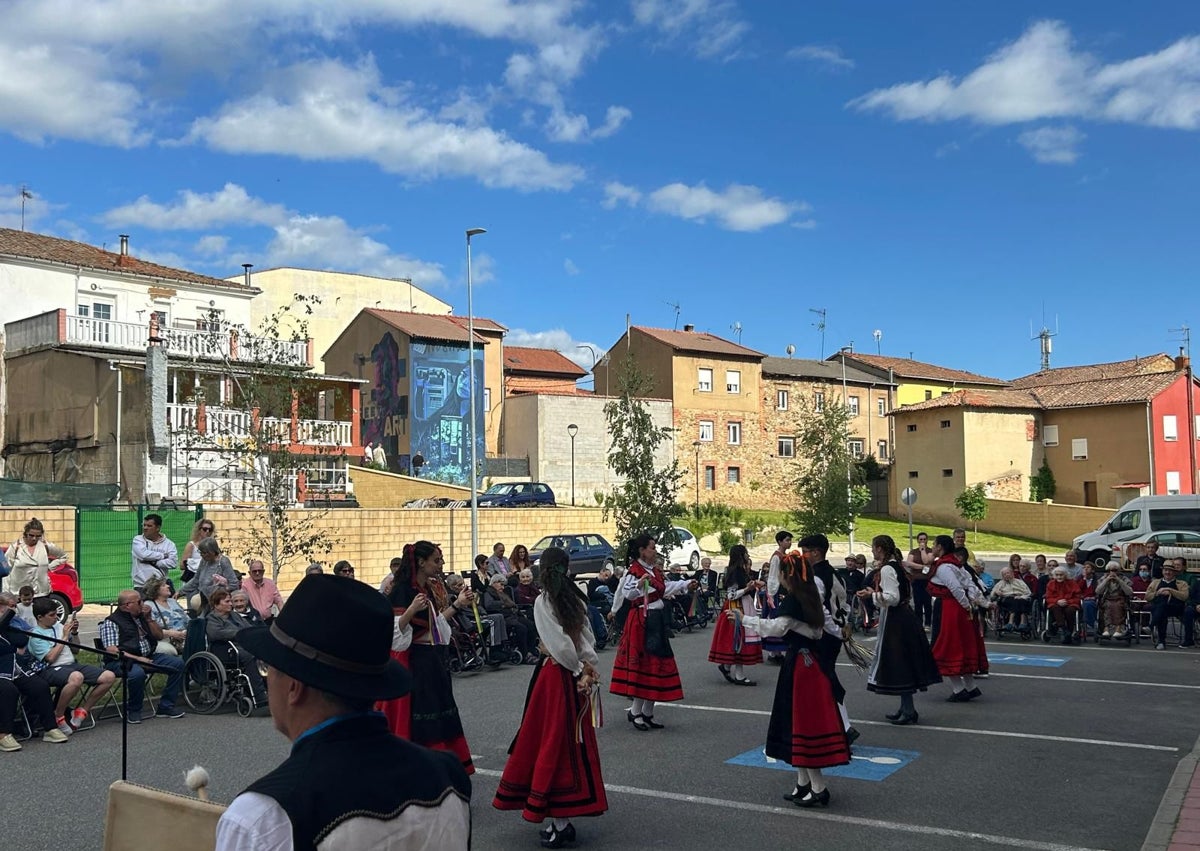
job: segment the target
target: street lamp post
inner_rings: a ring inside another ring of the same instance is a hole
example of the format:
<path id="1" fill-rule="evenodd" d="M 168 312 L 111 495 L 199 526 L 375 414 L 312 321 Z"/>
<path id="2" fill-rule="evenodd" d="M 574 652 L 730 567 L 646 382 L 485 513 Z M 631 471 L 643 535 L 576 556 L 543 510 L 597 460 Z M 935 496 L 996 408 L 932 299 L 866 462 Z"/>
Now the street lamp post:
<path id="1" fill-rule="evenodd" d="M 578 426 L 572 423 L 567 426 L 567 431 L 571 441 L 571 505 L 576 506 L 575 483 L 575 438 L 578 432 Z"/>
<path id="2" fill-rule="evenodd" d="M 477 467 L 477 430 L 475 364 L 473 297 L 471 262 L 471 238 L 486 233 L 484 228 L 471 228 L 466 231 L 468 317 L 469 387 L 470 494 L 471 551 L 470 558 L 471 563 L 479 551 L 478 536 Z"/>
<path id="3" fill-rule="evenodd" d="M 699 515 L 700 474 L 700 461 L 699 456 L 702 443 L 699 439 L 693 442 L 695 452 L 695 513 L 698 518 Z"/>
<path id="4" fill-rule="evenodd" d="M 843 346 L 840 351 L 841 357 L 843 392 L 843 408 L 848 412 L 848 389 L 846 367 L 846 357 L 849 347 Z M 847 491 L 848 509 L 853 507 L 852 471 L 849 462 L 847 468 Z M 851 509 L 849 536 L 849 552 L 853 553 L 855 544 L 854 533 L 854 517 Z"/>

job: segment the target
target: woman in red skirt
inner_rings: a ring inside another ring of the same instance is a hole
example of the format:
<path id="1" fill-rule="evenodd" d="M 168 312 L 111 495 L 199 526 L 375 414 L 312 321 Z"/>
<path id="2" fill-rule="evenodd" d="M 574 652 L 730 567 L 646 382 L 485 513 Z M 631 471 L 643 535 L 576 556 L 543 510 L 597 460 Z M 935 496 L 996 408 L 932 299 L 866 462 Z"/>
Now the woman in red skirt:
<path id="1" fill-rule="evenodd" d="M 532 678 L 520 727 L 512 744 L 493 803 L 498 810 L 522 810 L 524 819 L 536 823 L 551 819 L 551 825 L 541 832 L 541 846 L 556 849 L 577 838 L 570 818 L 602 815 L 607 809 L 595 731 L 599 718 L 599 676 L 595 666 L 598 662 L 585 602 L 568 576 L 569 554 L 559 548 L 548 548 L 539 559 L 541 593 L 533 604 L 534 619 L 544 652 Z"/>
<path id="2" fill-rule="evenodd" d="M 802 555 L 797 552 L 790 552 L 781 559 L 781 583 L 787 592 L 774 619 L 744 617 L 743 621 L 762 635 L 786 639 L 788 648 L 779 676 L 768 728 L 765 752 L 768 757 L 786 761 L 798 769 L 794 791 L 783 797 L 804 808 L 828 806 L 831 797 L 821 769 L 850 763 L 849 741 L 831 686 L 819 663 L 821 637 L 825 628 L 833 626 L 832 617 L 822 603 L 824 590 L 820 579 L 811 573 Z M 737 617 L 737 612 L 726 612 L 726 618 L 731 621 Z"/>
<path id="3" fill-rule="evenodd" d="M 389 598 L 397 617 L 392 656 L 409 670 L 413 678 L 413 689 L 405 697 L 381 702 L 377 707 L 387 716 L 390 729 L 396 735 L 432 749 L 453 752 L 468 773 L 474 773 L 470 752 L 465 739 L 445 657 L 450 639 L 450 627 L 446 617 L 469 607 L 473 594 L 467 588 L 453 601 L 449 601 L 440 577 L 444 560 L 439 546 L 426 540 L 405 546 Z"/>
<path id="4" fill-rule="evenodd" d="M 661 569 L 655 566 L 656 542 L 650 534 L 642 534 L 628 544 L 630 563 L 615 596 L 614 612 L 624 605 L 630 606 L 614 662 L 610 692 L 629 697 L 633 700 L 626 719 L 640 731 L 660 729 L 664 726 L 653 719 L 655 702 L 682 700 L 683 692 L 670 641 L 669 613 L 664 608 L 664 599 L 699 587 L 695 580 L 666 581 Z"/>
<path id="5" fill-rule="evenodd" d="M 954 691 L 948 702 L 965 702 L 981 696 L 981 692 L 974 684 L 974 676 L 980 667 L 979 646 L 980 642 L 971 616 L 972 606 L 960 575 L 960 562 L 954 554 L 955 548 L 953 539 L 946 535 L 938 535 L 933 546 L 934 561 L 928 589 L 940 608 L 940 628 L 932 649 L 939 671 L 950 683 Z"/>
<path id="6" fill-rule="evenodd" d="M 708 657 L 709 662 L 717 663 L 720 673 L 731 683 L 743 686 L 755 686 L 755 682 L 744 676 L 743 666 L 760 664 L 762 660 L 762 642 L 758 633 L 746 626 L 744 619 L 723 617 L 717 619 Z M 740 611 L 744 617 L 758 615 L 755 599 L 758 590 L 766 587 L 766 582 L 751 579 L 749 553 L 744 545 L 736 545 L 731 549 L 724 582 L 726 598 L 726 609 Z"/>

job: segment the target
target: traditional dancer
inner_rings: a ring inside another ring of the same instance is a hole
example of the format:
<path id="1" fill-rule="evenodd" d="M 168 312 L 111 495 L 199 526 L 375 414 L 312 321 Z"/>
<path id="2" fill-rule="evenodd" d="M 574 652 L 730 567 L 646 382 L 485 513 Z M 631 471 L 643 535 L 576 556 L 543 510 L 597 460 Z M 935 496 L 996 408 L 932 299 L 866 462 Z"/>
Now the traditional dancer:
<path id="1" fill-rule="evenodd" d="M 819 661 L 821 640 L 829 629 L 839 629 L 821 600 L 825 593 L 823 584 L 807 565 L 802 555 L 792 552 L 781 560 L 781 583 L 787 592 L 780 605 L 779 616 L 773 620 L 744 615 L 743 621 L 761 634 L 785 638 L 789 648 L 780 671 L 768 728 L 765 752 L 768 757 L 785 761 L 797 768 L 797 780 L 793 792 L 783 797 L 804 808 L 829 806 L 830 795 L 821 769 L 850 763 L 849 739 L 830 684 Z M 732 621 L 738 617 L 737 611 L 727 611 L 726 618 Z"/>
<path id="2" fill-rule="evenodd" d="M 837 659 L 843 643 L 843 630 L 848 612 L 846 587 L 834 572 L 826 557 L 829 549 L 829 539 L 823 534 L 807 535 L 799 541 L 799 548 L 814 575 L 822 582 L 822 604 L 831 617 L 832 625 L 821 638 L 821 652 L 819 657 L 826 677 L 829 681 L 851 744 L 860 736 L 859 732 L 851 725 L 848 713 L 844 705 L 846 691 L 840 682 L 836 669 Z"/>
<path id="3" fill-rule="evenodd" d="M 942 679 L 920 620 L 912 606 L 911 584 L 903 563 L 903 557 L 890 536 L 880 535 L 872 540 L 872 549 L 878 569 L 872 573 L 873 587 L 858 592 L 859 598 L 871 598 L 879 611 L 879 636 L 874 659 L 868 673 L 867 689 L 878 694 L 898 695 L 901 701 L 899 710 L 884 716 L 895 725 L 918 724 L 919 715 L 915 708 L 913 697 L 916 691 L 925 691 L 929 685 L 940 683 Z"/>
<path id="4" fill-rule="evenodd" d="M 409 695 L 379 703 L 379 708 L 388 718 L 389 727 L 394 734 L 429 748 L 453 752 L 469 774 L 474 770 L 452 689 L 451 677 L 445 659 L 450 638 L 450 626 L 446 618 L 469 606 L 473 595 L 468 588 L 450 602 L 440 578 L 444 560 L 439 545 L 423 540 L 405 546 L 389 598 L 396 616 L 396 637 L 391 655 L 411 672 L 415 687 Z"/>
<path id="5" fill-rule="evenodd" d="M 938 535 L 933 546 L 934 561 L 933 570 L 928 587 L 932 596 L 940 601 L 939 608 L 941 612 L 940 628 L 932 649 L 940 673 L 950 681 L 953 690 L 948 702 L 964 702 L 981 696 L 981 692 L 974 684 L 974 675 L 979 668 L 978 646 L 971 614 L 972 607 L 959 576 L 959 562 L 954 553 L 954 540 L 948 535 Z"/>
<path id="6" fill-rule="evenodd" d="M 981 678 L 989 678 L 990 664 L 987 656 L 985 640 L 986 622 L 990 604 L 987 592 L 979 577 L 977 566 L 971 565 L 969 549 L 956 546 L 955 555 L 960 563 L 958 568 L 960 581 L 971 604 L 971 617 L 975 635 L 978 666 L 975 676 Z"/>
<path id="7" fill-rule="evenodd" d="M 760 664 L 762 660 L 762 643 L 758 633 L 746 627 L 742 620 L 719 617 L 715 625 L 708 660 L 717 664 L 720 672 L 728 682 L 743 686 L 753 686 L 757 683 L 745 676 L 743 666 Z M 730 551 L 724 582 L 727 609 L 739 611 L 744 615 L 758 615 L 755 601 L 758 590 L 767 584 L 750 577 L 750 559 L 745 545 L 735 545 Z"/>
<path id="8" fill-rule="evenodd" d="M 502 810 L 522 810 L 524 819 L 537 824 L 550 817 L 552 825 L 541 833 L 541 846 L 559 849 L 577 837 L 570 818 L 602 815 L 608 807 L 601 773 L 595 728 L 600 719 L 598 659 L 585 605 L 568 576 L 569 555 L 561 548 L 549 548 L 541 554 L 539 582 L 544 592 L 533 603 L 534 620 L 545 652 L 532 677 L 521 724 L 512 744 L 492 806 Z"/>
<path id="9" fill-rule="evenodd" d="M 776 616 L 781 597 L 780 567 L 783 559 L 791 548 L 793 539 L 793 534 L 786 530 L 781 530 L 776 533 L 777 550 L 772 553 L 768 567 L 764 599 L 763 616 L 771 619 Z M 786 643 L 782 639 L 766 638 L 762 642 L 763 650 L 767 652 L 769 662 L 781 662 L 787 649 Z"/>
<path id="10" fill-rule="evenodd" d="M 640 732 L 664 727 L 654 719 L 655 702 L 682 700 L 683 692 L 669 640 L 669 617 L 664 607 L 663 599 L 697 588 L 696 580 L 666 581 L 660 568 L 655 566 L 656 544 L 652 535 L 642 533 L 628 544 L 630 563 L 618 588 L 619 601 L 614 606 L 629 605 L 615 660 L 610 689 L 611 693 L 632 698 L 632 705 L 627 712 L 627 718 Z"/>

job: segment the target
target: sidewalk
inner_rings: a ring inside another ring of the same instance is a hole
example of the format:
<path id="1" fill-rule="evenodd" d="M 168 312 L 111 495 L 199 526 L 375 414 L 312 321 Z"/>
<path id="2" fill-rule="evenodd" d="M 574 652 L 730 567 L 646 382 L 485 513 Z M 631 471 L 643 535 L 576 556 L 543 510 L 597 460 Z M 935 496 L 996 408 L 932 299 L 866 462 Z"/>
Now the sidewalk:
<path id="1" fill-rule="evenodd" d="M 1200 760 L 1200 740 L 1191 752 L 1182 758 L 1170 780 L 1143 844 L 1142 851 L 1181 851 L 1200 848 L 1200 773 L 1197 769 L 1197 764 Z"/>

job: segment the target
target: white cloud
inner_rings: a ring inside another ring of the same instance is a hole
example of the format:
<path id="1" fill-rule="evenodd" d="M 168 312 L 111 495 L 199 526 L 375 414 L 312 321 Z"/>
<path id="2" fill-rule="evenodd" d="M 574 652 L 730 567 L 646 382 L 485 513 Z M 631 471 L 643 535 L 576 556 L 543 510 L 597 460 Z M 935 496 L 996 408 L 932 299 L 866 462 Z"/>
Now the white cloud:
<path id="1" fill-rule="evenodd" d="M 484 253 L 475 253 L 472 258 L 472 265 L 471 274 L 473 284 L 484 284 L 495 280 L 496 261 L 490 254 Z"/>
<path id="2" fill-rule="evenodd" d="M 570 258 L 566 258 L 563 265 L 565 273 L 569 276 L 576 276 L 580 274 L 580 268 Z"/>
<path id="3" fill-rule="evenodd" d="M 579 166 L 552 163 L 545 154 L 488 127 L 469 127 L 442 121 L 407 100 L 401 91 L 384 86 L 374 60 L 369 57 L 354 68 L 333 60 L 308 62 L 284 69 L 258 94 L 224 105 L 215 116 L 194 121 L 189 139 L 205 141 L 213 149 L 234 153 L 284 154 L 310 160 L 368 160 L 386 171 L 421 179 L 471 177 L 486 186 L 514 188 L 522 190 L 568 189 L 584 176 Z"/>
<path id="4" fill-rule="evenodd" d="M 795 47 L 786 53 L 787 58 L 811 61 L 825 66 L 834 70 L 849 70 L 855 68 L 855 62 L 842 54 L 839 47 L 828 45 L 811 44 Z"/>
<path id="5" fill-rule="evenodd" d="M 669 43 L 689 44 L 696 54 L 703 58 L 728 58 L 735 54 L 742 39 L 750 27 L 739 18 L 736 4 L 730 0 L 632 0 L 632 10 L 635 21 L 640 25 L 658 30 Z"/>
<path id="6" fill-rule="evenodd" d="M 1079 157 L 1077 148 L 1086 136 L 1072 125 L 1046 126 L 1024 132 L 1018 137 L 1019 143 L 1026 148 L 1038 163 L 1073 165 Z"/>
<path id="7" fill-rule="evenodd" d="M 777 198 L 766 197 L 758 187 L 731 183 L 722 192 L 715 191 L 702 184 L 691 186 L 673 182 L 654 191 L 645 198 L 646 207 L 654 211 L 698 222 L 714 219 L 726 230 L 746 232 L 759 230 L 786 222 L 796 213 L 810 210 L 807 204 L 786 202 Z"/>
<path id="8" fill-rule="evenodd" d="M 589 119 L 584 115 L 567 113 L 560 110 L 552 110 L 546 124 L 547 135 L 554 141 L 565 142 L 580 142 L 613 136 L 627 120 L 632 117 L 632 112 L 627 108 L 620 106 L 609 106 L 606 112 L 605 123 L 601 126 L 591 130 Z"/>
<path id="9" fill-rule="evenodd" d="M 539 331 L 531 331 L 521 328 L 510 329 L 505 336 L 505 345 L 556 350 L 589 372 L 593 367 L 592 355 L 587 346 L 595 350 L 597 358 L 603 357 L 606 349 L 598 344 L 575 340 L 564 328 Z"/>
<path id="10" fill-rule="evenodd" d="M 607 209 L 614 209 L 619 203 L 624 203 L 630 206 L 636 206 L 642 198 L 641 192 L 634 187 L 617 182 L 608 182 L 604 188 L 605 197 L 601 205 Z"/>
<path id="11" fill-rule="evenodd" d="M 1020 38 L 996 51 L 981 65 L 961 80 L 947 73 L 926 81 L 905 83 L 873 91 L 850 102 L 852 108 L 885 112 L 898 120 L 945 121 L 963 119 L 994 125 L 1068 118 L 1114 121 L 1191 130 L 1200 128 L 1200 37 L 1192 36 L 1178 40 L 1161 51 L 1108 65 L 1074 46 L 1069 29 L 1062 22 L 1044 21 L 1032 24 Z"/>
<path id="12" fill-rule="evenodd" d="M 265 248 L 265 266 L 292 266 L 364 273 L 378 276 L 410 278 L 420 286 L 445 285 L 446 278 L 441 265 L 395 252 L 360 229 L 354 228 L 338 216 L 307 215 L 250 195 L 240 185 L 229 183 L 216 192 L 206 194 L 183 189 L 172 203 L 160 204 L 144 196 L 133 203 L 110 210 L 101 217 L 108 226 L 135 226 L 151 230 L 206 230 L 222 227 L 268 227 L 275 233 Z M 195 250 L 202 255 L 217 256 L 226 250 L 229 240 L 222 234 L 207 234 L 196 243 Z M 187 264 L 173 255 L 173 266 L 188 268 Z"/>

